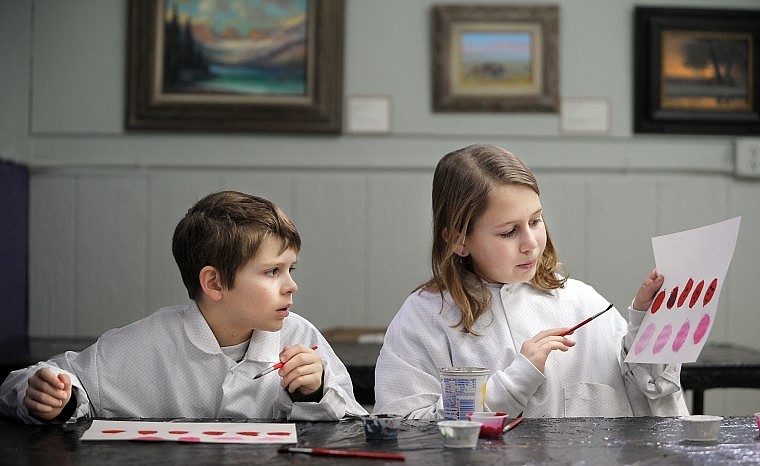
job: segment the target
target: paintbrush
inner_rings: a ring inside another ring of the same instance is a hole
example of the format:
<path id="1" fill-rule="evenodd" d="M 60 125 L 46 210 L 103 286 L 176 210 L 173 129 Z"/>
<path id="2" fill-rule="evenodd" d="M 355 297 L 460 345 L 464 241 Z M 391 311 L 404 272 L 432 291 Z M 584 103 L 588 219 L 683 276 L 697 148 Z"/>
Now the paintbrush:
<path id="1" fill-rule="evenodd" d="M 503 433 L 505 433 L 510 430 L 517 426 L 523 419 L 523 413 L 521 412 L 518 416 L 517 418 L 512 421 L 503 429 Z"/>
<path id="2" fill-rule="evenodd" d="M 605 310 L 601 311 L 594 315 L 584 320 L 561 334 L 559 336 L 565 336 L 572 333 L 579 328 L 611 309 L 613 306 L 613 304 L 609 304 L 609 305 Z"/>
<path id="3" fill-rule="evenodd" d="M 399 454 L 373 452 L 350 450 L 343 450 L 303 447 L 294 447 L 284 446 L 278 449 L 278 453 L 304 453 L 312 455 L 328 456 L 351 457 L 370 458 L 390 460 L 397 460 L 404 461 L 406 456 Z"/>
<path id="4" fill-rule="evenodd" d="M 254 376 L 254 379 L 256 379 L 282 367 L 285 364 L 282 362 L 278 362 L 271 367 L 260 372 Z M 319 347 L 315 345 L 310 348 L 313 350 L 315 350 Z"/>

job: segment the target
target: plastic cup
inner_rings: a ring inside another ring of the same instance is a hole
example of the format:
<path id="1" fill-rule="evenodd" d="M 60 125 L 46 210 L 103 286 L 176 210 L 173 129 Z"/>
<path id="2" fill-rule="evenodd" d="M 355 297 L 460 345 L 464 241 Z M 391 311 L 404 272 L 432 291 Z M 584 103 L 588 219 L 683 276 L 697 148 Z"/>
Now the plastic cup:
<path id="1" fill-rule="evenodd" d="M 719 416 L 705 415 L 692 415 L 681 417 L 684 423 L 685 433 L 685 439 L 691 441 L 716 441 L 723 417 Z"/>
<path id="2" fill-rule="evenodd" d="M 474 448 L 477 444 L 479 434 L 482 423 L 473 421 L 450 420 L 437 422 L 443 439 L 444 446 L 450 448 Z"/>
<path id="3" fill-rule="evenodd" d="M 485 395 L 489 372 L 488 368 L 466 367 L 456 367 L 452 368 L 440 368 L 439 373 L 441 378 L 444 415 L 444 420 L 467 420 L 468 413 L 480 412 L 484 411 Z"/>

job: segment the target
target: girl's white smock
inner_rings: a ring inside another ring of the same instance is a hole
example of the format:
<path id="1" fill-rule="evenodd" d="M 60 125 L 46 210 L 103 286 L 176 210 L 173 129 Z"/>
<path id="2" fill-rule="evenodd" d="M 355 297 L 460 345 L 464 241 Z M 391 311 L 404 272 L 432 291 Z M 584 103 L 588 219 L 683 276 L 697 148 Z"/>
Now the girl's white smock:
<path id="1" fill-rule="evenodd" d="M 523 411 L 526 417 L 618 416 L 647 415 L 671 416 L 688 414 L 680 384 L 680 364 L 628 364 L 623 362 L 645 314 L 629 308 L 629 324 L 614 308 L 569 335 L 577 344 L 566 352 L 551 351 L 543 374 L 519 352 L 523 343 L 541 331 L 558 327 L 570 327 L 607 307 L 609 303 L 591 287 L 577 280 L 568 280 L 565 287 L 547 292 L 535 290 L 529 283 L 513 284 L 487 284 L 492 296 L 491 309 L 476 321 L 473 334 L 464 333 L 457 325 L 461 314 L 446 292 L 444 305 L 438 292 L 418 291 L 408 297 L 388 327 L 375 372 L 375 413 L 394 413 L 413 418 L 443 418 L 443 410 L 439 369 L 455 367 L 485 367 L 491 371 L 486 388 L 486 405 L 489 410 L 506 412 L 513 416 Z"/>

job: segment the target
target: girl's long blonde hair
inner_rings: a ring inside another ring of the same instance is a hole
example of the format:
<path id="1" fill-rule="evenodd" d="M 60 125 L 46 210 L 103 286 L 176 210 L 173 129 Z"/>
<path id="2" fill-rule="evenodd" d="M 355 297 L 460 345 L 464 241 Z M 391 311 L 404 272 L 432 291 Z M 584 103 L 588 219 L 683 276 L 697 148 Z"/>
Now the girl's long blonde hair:
<path id="1" fill-rule="evenodd" d="M 533 174 L 521 160 L 506 150 L 493 145 L 475 144 L 446 154 L 439 162 L 434 173 L 432 193 L 433 223 L 433 234 L 431 260 L 432 278 L 418 288 L 430 291 L 449 292 L 455 304 L 460 308 L 462 315 L 456 326 L 462 326 L 465 332 L 473 333 L 473 324 L 490 306 L 490 295 L 483 280 L 467 280 L 467 276 L 474 274 L 471 258 L 455 254 L 456 245 L 461 244 L 469 233 L 475 220 L 486 210 L 489 193 L 497 186 L 511 184 L 527 186 L 540 196 L 537 182 Z M 545 249 L 538 261 L 536 274 L 530 283 L 537 289 L 546 291 L 564 286 L 568 277 L 557 274 L 561 266 L 547 228 Z"/>

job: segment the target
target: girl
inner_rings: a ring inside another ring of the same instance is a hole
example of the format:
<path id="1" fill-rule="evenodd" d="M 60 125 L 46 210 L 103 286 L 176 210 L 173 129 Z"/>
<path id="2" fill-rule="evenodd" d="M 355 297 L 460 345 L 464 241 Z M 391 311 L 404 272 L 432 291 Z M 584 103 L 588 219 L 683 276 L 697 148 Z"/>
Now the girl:
<path id="1" fill-rule="evenodd" d="M 534 417 L 664 415 L 688 415 L 682 394 L 678 364 L 628 364 L 623 362 L 652 299 L 664 281 L 654 270 L 642 283 L 629 310 L 629 324 L 616 312 L 608 312 L 574 333 L 575 342 L 563 334 L 573 325 L 606 308 L 610 304 L 590 286 L 561 274 L 558 258 L 543 219 L 538 185 L 533 174 L 516 156 L 493 145 L 472 145 L 445 155 L 435 169 L 432 194 L 433 214 L 432 278 L 410 294 L 389 326 L 376 367 L 375 413 L 393 413 L 416 419 L 444 417 L 438 369 L 448 367 L 487 367 L 491 372 L 486 388 L 487 409 Z"/>

